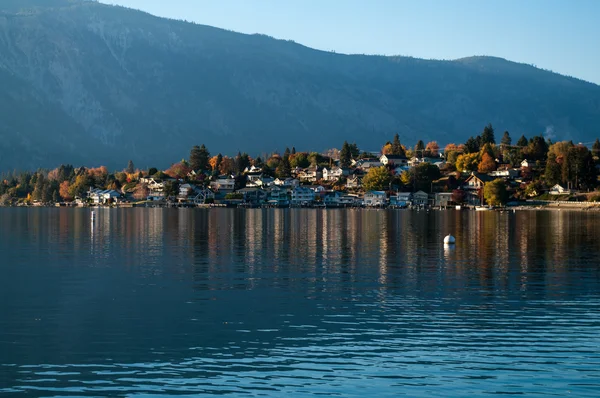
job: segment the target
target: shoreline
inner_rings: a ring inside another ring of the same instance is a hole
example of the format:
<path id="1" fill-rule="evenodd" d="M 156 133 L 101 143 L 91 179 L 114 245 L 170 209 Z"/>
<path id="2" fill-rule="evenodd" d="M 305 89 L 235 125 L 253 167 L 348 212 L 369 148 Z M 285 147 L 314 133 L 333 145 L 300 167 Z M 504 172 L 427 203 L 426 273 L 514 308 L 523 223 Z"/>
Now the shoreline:
<path id="1" fill-rule="evenodd" d="M 143 208 L 180 209 L 243 209 L 247 210 L 268 209 L 288 209 L 293 210 L 297 209 L 330 210 L 390 210 L 435 211 L 478 212 L 474 206 L 465 206 L 460 209 L 451 206 L 444 208 L 435 207 L 415 208 L 405 207 L 401 208 L 392 206 L 375 207 L 355 206 L 339 207 L 317 206 L 252 206 L 233 204 L 201 204 L 193 205 L 171 204 L 158 204 L 150 205 L 146 203 L 130 203 L 118 205 L 82 205 L 64 204 L 56 203 L 58 204 L 42 205 L 0 206 L 0 208 L 25 208 L 29 209 L 40 208 L 60 208 L 83 209 L 120 209 Z M 600 203 L 594 202 L 574 202 L 572 203 L 540 204 L 516 205 L 487 209 L 483 212 L 491 211 L 496 212 L 526 211 L 600 211 Z"/>

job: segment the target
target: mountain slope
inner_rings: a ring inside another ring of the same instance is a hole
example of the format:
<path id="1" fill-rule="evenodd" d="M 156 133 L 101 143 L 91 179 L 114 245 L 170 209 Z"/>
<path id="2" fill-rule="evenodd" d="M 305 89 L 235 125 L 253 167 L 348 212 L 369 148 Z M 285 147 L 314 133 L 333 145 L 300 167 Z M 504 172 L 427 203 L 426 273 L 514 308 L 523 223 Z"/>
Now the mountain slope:
<path id="1" fill-rule="evenodd" d="M 591 141 L 600 122 L 600 86 L 496 58 L 476 57 L 452 61 L 432 61 L 409 58 L 334 54 L 259 35 L 245 35 L 205 26 L 158 18 L 138 11 L 79 0 L 11 0 L 0 6 L 0 73 L 3 95 L 0 111 L 0 169 L 47 166 L 68 162 L 123 167 L 130 158 L 140 167 L 162 166 L 187 156 L 191 146 L 203 142 L 214 152 L 233 154 L 239 150 L 258 153 L 293 145 L 300 149 L 321 150 L 340 145 L 346 139 L 366 148 L 378 148 L 397 131 L 405 144 L 414 145 L 417 139 L 435 139 L 442 143 L 463 141 L 489 122 L 515 136 L 539 134 L 551 125 L 557 138 Z"/>

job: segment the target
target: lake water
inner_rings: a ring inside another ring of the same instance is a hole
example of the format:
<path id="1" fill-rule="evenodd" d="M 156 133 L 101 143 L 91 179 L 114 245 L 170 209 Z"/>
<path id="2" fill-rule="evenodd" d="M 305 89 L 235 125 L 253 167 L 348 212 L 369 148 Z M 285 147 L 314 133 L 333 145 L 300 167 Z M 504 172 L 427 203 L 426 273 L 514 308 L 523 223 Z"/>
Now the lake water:
<path id="1" fill-rule="evenodd" d="M 170 209 L 98 209 L 94 224 L 87 209 L 0 209 L 0 396 L 154 396 L 228 394 L 234 396 L 331 396 L 354 397 L 506 395 L 551 396 L 600 396 L 600 213 L 525 211 L 513 213 L 453 211 L 288 210 Z M 449 232 L 458 239 L 455 247 L 444 247 L 441 240 Z"/>

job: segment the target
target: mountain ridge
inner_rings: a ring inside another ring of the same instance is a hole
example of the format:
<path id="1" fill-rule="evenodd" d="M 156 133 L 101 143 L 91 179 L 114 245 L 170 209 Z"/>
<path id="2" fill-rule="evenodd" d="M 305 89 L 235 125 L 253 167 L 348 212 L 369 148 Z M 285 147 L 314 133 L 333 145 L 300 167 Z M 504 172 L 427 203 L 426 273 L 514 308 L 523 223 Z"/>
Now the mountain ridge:
<path id="1" fill-rule="evenodd" d="M 278 150 L 286 146 L 319 151 L 340 146 L 344 140 L 354 141 L 364 148 L 378 147 L 398 132 L 406 145 L 413 145 L 419 139 L 446 142 L 462 142 L 491 122 L 499 131 L 509 130 L 514 138 L 542 133 L 552 127 L 556 138 L 590 142 L 600 121 L 600 87 L 593 83 L 495 57 L 469 57 L 456 60 L 427 60 L 409 57 L 331 53 L 259 34 L 247 35 L 213 27 L 157 17 L 140 11 L 83 0 L 27 0 L 27 7 L 34 7 L 35 12 L 20 12 L 0 6 L 0 54 L 0 79 L 13 89 L 0 110 L 0 169 L 48 167 L 61 163 L 86 161 L 118 168 L 132 158 L 139 166 L 165 166 L 188 155 L 190 146 L 204 142 L 212 151 L 231 155 L 239 150 L 256 154 Z M 10 146 L 17 147 L 22 156 L 11 155 Z M 60 138 L 56 144 L 47 136 Z"/>

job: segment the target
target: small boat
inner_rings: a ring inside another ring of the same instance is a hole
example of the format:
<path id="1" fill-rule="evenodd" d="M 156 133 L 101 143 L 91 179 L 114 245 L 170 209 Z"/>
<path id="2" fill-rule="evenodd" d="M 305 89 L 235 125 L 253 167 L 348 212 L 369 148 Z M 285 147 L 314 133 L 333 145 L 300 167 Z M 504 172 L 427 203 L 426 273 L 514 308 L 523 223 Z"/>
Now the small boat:
<path id="1" fill-rule="evenodd" d="M 462 209 L 461 205 L 456 205 L 455 208 L 457 210 L 461 210 Z"/>
<path id="2" fill-rule="evenodd" d="M 476 206 L 475 209 L 477 211 L 486 211 L 491 210 L 491 208 L 487 206 Z"/>

